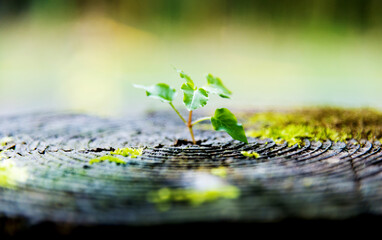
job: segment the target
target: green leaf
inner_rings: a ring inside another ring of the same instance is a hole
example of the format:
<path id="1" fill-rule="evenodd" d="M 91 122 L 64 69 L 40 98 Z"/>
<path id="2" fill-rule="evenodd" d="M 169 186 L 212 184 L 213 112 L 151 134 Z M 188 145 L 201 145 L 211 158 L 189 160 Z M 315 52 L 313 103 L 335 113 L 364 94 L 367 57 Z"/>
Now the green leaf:
<path id="1" fill-rule="evenodd" d="M 206 78 L 208 83 L 206 87 L 205 86 L 206 90 L 210 92 L 218 95 L 223 98 L 230 98 L 230 95 L 233 93 L 225 87 L 222 82 L 220 78 L 216 77 L 215 78 L 212 74 L 208 74 Z"/>
<path id="2" fill-rule="evenodd" d="M 140 88 L 146 90 L 146 95 L 153 98 L 161 100 L 163 102 L 172 102 L 176 95 L 176 90 L 168 85 L 163 83 L 158 83 L 158 84 L 150 86 L 134 85 L 136 84 L 132 85 L 137 88 Z"/>
<path id="3" fill-rule="evenodd" d="M 213 128 L 217 131 L 224 131 L 228 133 L 233 139 L 246 143 L 248 143 L 247 138 L 245 134 L 243 126 L 237 122 L 237 120 L 233 113 L 231 113 L 228 109 L 224 108 L 223 108 L 216 109 L 215 114 L 211 119 L 211 121 Z"/>
<path id="4" fill-rule="evenodd" d="M 201 88 L 198 89 L 193 87 L 192 85 L 188 83 L 184 83 L 181 88 L 184 92 L 184 96 L 183 101 L 186 107 L 189 111 L 195 110 L 202 107 L 206 105 L 208 100 L 208 93 L 205 89 Z"/>
<path id="5" fill-rule="evenodd" d="M 193 81 L 190 76 L 186 74 L 181 70 L 177 69 L 177 71 L 180 75 L 181 78 L 185 79 L 190 86 L 191 87 L 195 90 L 196 90 L 196 87 Z"/>

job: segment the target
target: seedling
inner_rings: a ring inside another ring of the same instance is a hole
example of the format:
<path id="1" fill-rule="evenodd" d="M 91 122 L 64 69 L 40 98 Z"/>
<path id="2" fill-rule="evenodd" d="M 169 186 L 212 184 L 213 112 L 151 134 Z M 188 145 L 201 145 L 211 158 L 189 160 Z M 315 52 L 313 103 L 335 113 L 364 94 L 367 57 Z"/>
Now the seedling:
<path id="1" fill-rule="evenodd" d="M 204 121 L 210 120 L 214 130 L 227 132 L 233 139 L 246 143 L 248 143 L 242 124 L 238 123 L 234 114 L 225 108 L 219 108 L 215 110 L 215 116 L 199 118 L 192 122 L 192 115 L 194 111 L 205 106 L 209 99 L 209 94 L 215 94 L 223 98 L 230 98 L 231 94 L 231 91 L 227 89 L 219 78 L 209 74 L 206 76 L 208 84 L 203 87 L 198 88 L 190 77 L 181 70 L 177 70 L 181 78 L 185 80 L 181 87 L 184 94 L 183 97 L 183 102 L 189 113 L 187 121 L 173 105 L 173 101 L 177 94 L 176 90 L 170 86 L 164 83 L 160 83 L 150 86 L 134 85 L 134 87 L 144 89 L 147 96 L 157 99 L 170 105 L 189 130 L 193 143 L 196 144 L 196 143 L 193 131 L 193 126 Z"/>

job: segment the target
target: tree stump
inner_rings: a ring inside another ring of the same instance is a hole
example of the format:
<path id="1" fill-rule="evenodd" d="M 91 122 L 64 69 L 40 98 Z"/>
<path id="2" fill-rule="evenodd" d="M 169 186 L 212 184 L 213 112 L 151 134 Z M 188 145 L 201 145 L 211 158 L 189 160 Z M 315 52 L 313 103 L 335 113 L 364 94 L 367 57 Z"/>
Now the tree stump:
<path id="1" fill-rule="evenodd" d="M 198 129 L 195 134 L 199 145 L 193 145 L 178 139 L 188 139 L 188 133 L 179 120 L 166 113 L 155 113 L 142 117 L 119 119 L 111 119 L 79 114 L 45 113 L 7 117 L 0 119 L 0 137 L 10 136 L 13 140 L 4 144 L 1 161 L 12 161 L 15 168 L 24 170 L 27 177 L 12 176 L 13 184 L 0 186 L 0 214 L 3 231 L 10 234 L 31 229 L 42 224 L 53 224 L 65 232 L 81 226 L 168 226 L 174 223 L 182 224 L 223 223 L 242 224 L 287 221 L 291 219 L 320 221 L 356 219 L 362 217 L 379 217 L 382 213 L 382 185 L 381 178 L 382 156 L 381 143 L 367 141 L 342 143 L 305 141 L 305 145 L 300 148 L 296 146 L 289 147 L 285 144 L 277 144 L 272 141 L 249 138 L 249 144 L 244 144 L 230 139 L 225 133 Z M 185 199 L 168 198 L 174 189 L 197 189 L 204 184 L 214 187 L 233 186 L 238 190 L 233 197 L 220 197 L 213 190 L 199 202 Z M 117 164 L 106 161 L 89 165 L 90 160 L 104 155 L 115 149 L 124 147 L 144 147 L 143 154 L 137 158 L 121 157 L 127 164 Z M 151 194 L 161 194 L 160 190 L 167 191 L 164 201 L 150 201 Z M 240 151 L 253 150 L 260 154 L 259 158 L 245 158 Z M 220 169 L 225 174 L 214 174 L 214 169 Z"/>

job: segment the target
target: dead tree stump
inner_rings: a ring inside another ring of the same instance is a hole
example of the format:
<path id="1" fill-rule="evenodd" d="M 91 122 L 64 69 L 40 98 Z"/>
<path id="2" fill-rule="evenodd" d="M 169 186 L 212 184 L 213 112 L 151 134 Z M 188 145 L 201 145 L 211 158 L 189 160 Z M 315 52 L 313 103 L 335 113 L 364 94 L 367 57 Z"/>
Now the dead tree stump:
<path id="1" fill-rule="evenodd" d="M 59 114 L 46 113 L 1 118 L 0 123 L 0 137 L 13 137 L 13 142 L 5 144 L 2 161 L 11 159 L 17 168 L 26 169 L 27 181 L 19 181 L 16 176 L 14 186 L 0 186 L 0 215 L 5 228 L 11 223 L 23 229 L 44 222 L 76 226 L 83 225 L 110 225 L 137 226 L 153 224 L 227 222 L 272 222 L 287 219 L 331 219 L 343 220 L 366 215 L 379 217 L 382 213 L 382 150 L 379 142 L 311 142 L 307 140 L 302 148 L 251 138 L 249 145 L 232 140 L 224 133 L 196 129 L 197 147 L 178 140 L 188 138 L 187 132 L 178 120 L 170 114 L 154 114 L 133 119 L 109 119 L 77 114 Z M 168 201 L 164 207 L 148 200 L 148 194 L 163 189 L 185 189 L 201 181 L 235 186 L 241 192 L 236 198 L 218 198 L 198 204 L 193 204 L 186 201 Z M 123 158 L 127 164 L 120 165 L 106 161 L 91 165 L 88 160 L 102 156 L 117 148 L 123 147 L 144 147 L 143 155 L 136 158 Z M 261 158 L 246 158 L 240 152 L 244 150 L 254 150 L 260 154 Z M 210 170 L 225 166 L 226 177 L 212 175 Z M 21 219 L 22 227 L 16 224 L 12 219 Z"/>

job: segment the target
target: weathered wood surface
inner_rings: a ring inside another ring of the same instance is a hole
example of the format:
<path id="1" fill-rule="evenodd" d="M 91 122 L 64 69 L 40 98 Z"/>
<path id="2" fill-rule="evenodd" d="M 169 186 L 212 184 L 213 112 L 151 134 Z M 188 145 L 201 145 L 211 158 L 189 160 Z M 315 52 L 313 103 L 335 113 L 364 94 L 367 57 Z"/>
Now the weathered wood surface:
<path id="1" fill-rule="evenodd" d="M 150 115 L 135 119 L 110 119 L 74 114 L 53 114 L 49 113 L 1 118 L 0 123 L 0 137 L 11 136 L 16 140 L 4 154 L 13 159 L 17 166 L 27 169 L 29 176 L 27 181 L 18 183 L 14 188 L 0 187 L 0 216 L 7 219 L 24 218 L 31 225 L 46 221 L 60 223 L 100 225 L 104 224 L 137 225 L 197 222 L 242 221 L 270 222 L 287 218 L 302 219 L 346 219 L 366 214 L 380 216 L 382 212 L 382 153 L 380 143 L 364 142 L 359 143 L 307 142 L 303 148 L 278 145 L 270 141 L 251 139 L 248 145 L 233 141 L 223 133 L 196 129 L 197 140 L 200 140 L 200 146 L 173 145 L 177 138 L 188 138 L 188 133 L 177 119 L 170 114 Z M 209 174 L 208 169 L 221 166 L 228 167 L 227 178 L 212 177 L 238 187 L 242 193 L 238 199 L 220 199 L 195 206 L 185 203 L 171 203 L 171 207 L 161 212 L 157 206 L 147 200 L 148 192 L 166 187 L 177 188 L 187 188 L 199 180 L 200 173 Z M 104 155 L 111 150 L 126 146 L 133 147 L 145 147 L 143 156 L 133 159 L 125 158 L 128 164 L 122 165 L 106 162 L 90 165 L 88 160 Z M 264 157 L 257 159 L 247 159 L 239 153 L 243 150 L 255 150 Z"/>

